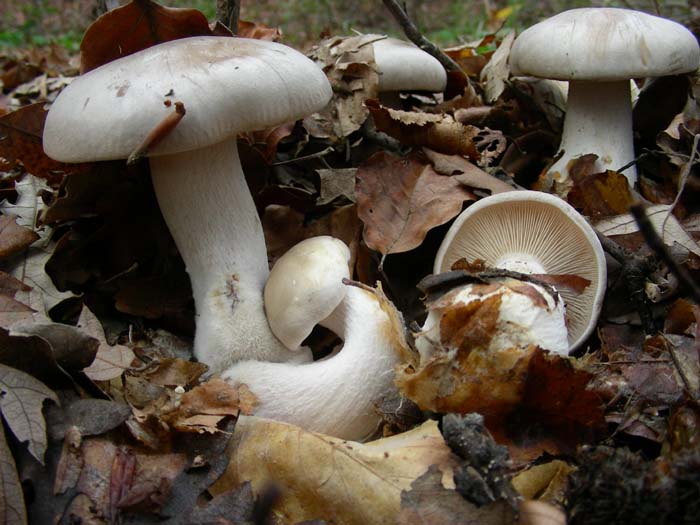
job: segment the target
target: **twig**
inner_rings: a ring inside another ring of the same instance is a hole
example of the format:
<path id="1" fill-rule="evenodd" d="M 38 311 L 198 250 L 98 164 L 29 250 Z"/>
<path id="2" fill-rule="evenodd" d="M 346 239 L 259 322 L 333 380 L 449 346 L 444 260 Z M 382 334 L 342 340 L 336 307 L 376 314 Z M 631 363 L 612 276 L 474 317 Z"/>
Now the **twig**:
<path id="1" fill-rule="evenodd" d="M 216 20 L 226 27 L 235 35 L 237 34 L 240 9 L 240 0 L 217 0 Z"/>
<path id="2" fill-rule="evenodd" d="M 657 332 L 649 302 L 645 290 L 646 277 L 652 272 L 655 262 L 645 257 L 641 257 L 629 251 L 599 232 L 596 232 L 604 251 L 616 260 L 621 266 L 621 273 L 627 293 L 640 319 L 645 334 L 653 334 Z"/>
<path id="3" fill-rule="evenodd" d="M 679 176 L 678 186 L 678 190 L 677 194 L 668 210 L 668 212 L 662 224 L 661 232 L 665 231 L 666 223 L 680 199 L 688 179 L 693 165 L 698 152 L 698 145 L 700 138 L 700 134 L 695 134 L 691 151 L 689 158 L 683 167 Z"/>
<path id="4" fill-rule="evenodd" d="M 397 0 L 383 0 L 384 5 L 390 12 L 394 18 L 401 27 L 406 37 L 423 50 L 437 59 L 448 72 L 457 72 L 466 76 L 458 64 L 435 45 L 422 35 L 420 31 L 407 14 L 403 7 L 399 4 Z"/>
<path id="5" fill-rule="evenodd" d="M 694 390 L 680 362 L 676 353 L 674 344 L 664 335 L 662 337 L 665 346 L 668 351 L 675 368 L 681 379 L 688 394 L 693 400 L 698 401 L 697 393 Z"/>
<path id="6" fill-rule="evenodd" d="M 634 218 L 647 244 L 655 253 L 667 266 L 670 272 L 678 279 L 680 283 L 686 286 L 692 297 L 695 301 L 700 303 L 700 287 L 693 280 L 686 270 L 673 258 L 668 249 L 654 228 L 648 216 L 642 203 L 638 203 L 631 206 L 630 211 Z"/>

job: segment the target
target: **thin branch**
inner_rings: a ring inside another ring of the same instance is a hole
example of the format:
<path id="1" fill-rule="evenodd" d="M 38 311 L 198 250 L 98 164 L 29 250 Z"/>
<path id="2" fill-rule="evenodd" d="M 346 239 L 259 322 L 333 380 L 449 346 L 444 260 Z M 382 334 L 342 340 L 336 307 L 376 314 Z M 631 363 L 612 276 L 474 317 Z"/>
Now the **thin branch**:
<path id="1" fill-rule="evenodd" d="M 700 288 L 688 273 L 672 256 L 667 247 L 654 228 L 648 216 L 642 203 L 638 203 L 631 206 L 630 210 L 647 244 L 655 253 L 667 266 L 669 270 L 690 293 L 692 297 L 696 302 L 700 303 Z"/>
<path id="2" fill-rule="evenodd" d="M 403 7 L 399 4 L 397 0 L 383 0 L 384 5 L 390 12 L 394 18 L 401 27 L 406 37 L 423 50 L 437 59 L 448 72 L 457 72 L 463 75 L 465 74 L 458 64 L 424 36 L 409 17 Z"/>
<path id="3" fill-rule="evenodd" d="M 237 34 L 240 9 L 240 0 L 217 0 L 217 4 L 216 17 L 217 21 L 229 29 L 234 35 Z"/>

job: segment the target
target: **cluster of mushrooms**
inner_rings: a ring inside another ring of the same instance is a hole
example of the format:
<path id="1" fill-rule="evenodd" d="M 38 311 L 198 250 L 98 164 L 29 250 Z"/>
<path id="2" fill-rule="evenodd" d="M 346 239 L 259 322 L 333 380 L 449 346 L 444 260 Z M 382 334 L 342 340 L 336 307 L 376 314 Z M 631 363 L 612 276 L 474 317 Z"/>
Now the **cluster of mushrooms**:
<path id="1" fill-rule="evenodd" d="M 142 150 L 144 137 L 178 110 L 186 114 L 175 128 L 146 149 L 159 207 L 183 258 L 191 281 L 196 311 L 195 357 L 233 384 L 245 383 L 259 400 L 255 413 L 346 439 L 366 439 L 375 432 L 379 419 L 372 402 L 393 390 L 395 366 L 405 360 L 408 347 L 401 318 L 379 291 L 350 282 L 349 249 L 342 241 L 328 237 L 309 238 L 287 252 L 269 273 L 263 230 L 238 158 L 237 133 L 262 129 L 299 119 L 322 109 L 331 98 L 331 87 L 323 71 L 311 60 L 287 46 L 266 41 L 221 37 L 194 37 L 164 43 L 104 65 L 74 80 L 50 108 L 44 131 L 44 149 L 50 157 L 67 163 L 125 159 Z M 585 153 L 597 153 L 602 168 L 619 168 L 633 162 L 629 79 L 683 73 L 697 69 L 700 55 L 694 36 L 678 24 L 642 13 L 615 9 L 579 9 L 562 13 L 523 32 L 515 42 L 510 59 L 512 73 L 570 81 L 561 159 L 552 168 L 558 179 L 565 179 L 567 161 Z M 445 272 L 459 259 L 483 260 L 487 266 L 528 274 L 575 275 L 591 282 L 581 295 L 526 282 L 536 293 L 515 293 L 512 286 L 495 286 L 491 293 L 501 295 L 498 345 L 536 345 L 564 356 L 584 342 L 594 329 L 605 291 L 606 271 L 604 254 L 595 233 L 584 218 L 559 197 L 534 191 L 512 191 L 485 198 L 467 208 L 452 225 L 436 257 L 434 273 Z M 380 91 L 421 90 L 443 91 L 447 77 L 439 63 L 413 45 L 387 38 L 374 43 Z M 317 323 L 330 329 L 344 341 L 343 348 L 316 362 L 302 343 Z M 431 341 L 438 339 L 440 310 L 433 310 L 415 343 L 423 359 L 432 351 Z M 468 285 L 451 291 L 449 300 L 465 304 L 485 299 Z M 636 181 L 633 169 L 625 170 L 631 185 Z M 531 299 L 535 295 L 546 298 L 544 303 Z"/>

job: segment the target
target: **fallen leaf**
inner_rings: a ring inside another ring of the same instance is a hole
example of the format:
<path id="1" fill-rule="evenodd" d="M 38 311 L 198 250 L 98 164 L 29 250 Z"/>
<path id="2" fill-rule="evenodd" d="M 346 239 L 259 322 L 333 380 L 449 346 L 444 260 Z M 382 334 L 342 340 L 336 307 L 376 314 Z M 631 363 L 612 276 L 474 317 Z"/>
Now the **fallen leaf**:
<path id="1" fill-rule="evenodd" d="M 208 368 L 205 364 L 188 361 L 176 358 L 166 358 L 155 364 L 153 368 L 146 371 L 145 376 L 151 384 L 162 386 L 186 386 L 194 383 Z"/>
<path id="2" fill-rule="evenodd" d="M 204 14 L 195 9 L 175 8 L 161 6 L 150 0 L 135 0 L 123 6 L 107 12 L 92 23 L 85 33 L 81 45 L 81 61 L 80 70 L 83 74 L 104 64 L 160 43 L 192 36 L 209 36 L 214 35 Z"/>
<path id="3" fill-rule="evenodd" d="M 320 181 L 320 187 L 319 196 L 316 202 L 317 206 L 327 205 L 339 197 L 343 197 L 352 202 L 356 201 L 355 192 L 355 177 L 357 172 L 357 168 L 346 168 L 344 169 L 317 169 Z"/>
<path id="4" fill-rule="evenodd" d="M 5 438 L 4 430 L 0 428 L 0 522 L 4 525 L 27 525 L 27 518 L 22 486 L 19 480 L 16 469 L 14 460 Z"/>
<path id="5" fill-rule="evenodd" d="M 493 102 L 500 97 L 504 90 L 510 75 L 510 69 L 508 65 L 508 60 L 511 48 L 515 39 L 515 31 L 509 31 L 502 39 L 497 49 L 491 56 L 488 62 L 483 68 L 480 73 L 481 80 L 484 86 L 486 98 L 489 102 Z"/>
<path id="6" fill-rule="evenodd" d="M 411 483 L 427 471 L 430 465 L 436 465 L 444 487 L 453 488 L 452 469 L 455 461 L 438 430 L 436 421 L 430 421 L 409 432 L 363 444 L 308 432 L 288 424 L 242 415 L 237 422 L 228 452 L 231 461 L 226 472 L 210 490 L 215 496 L 247 481 L 251 481 L 254 494 L 259 494 L 268 483 L 274 483 L 280 488 L 282 495 L 274 510 L 283 521 L 289 523 L 312 519 L 319 519 L 347 525 L 365 525 L 369 523 L 393 523 L 400 509 L 401 491 L 409 489 Z"/>
<path id="7" fill-rule="evenodd" d="M 64 174 L 84 171 L 88 165 L 83 164 L 64 164 L 49 158 L 43 151 L 42 142 L 43 128 L 47 112 L 42 102 L 24 107 L 0 117 L 0 156 L 8 161 L 7 171 L 18 166 L 23 167 L 28 173 L 55 183 L 59 182 Z"/>
<path id="8" fill-rule="evenodd" d="M 242 20 L 238 20 L 238 28 L 236 36 L 242 38 L 251 38 L 269 41 L 279 41 L 282 35 L 280 29 L 276 27 L 275 28 L 267 26 L 263 24 Z"/>
<path id="9" fill-rule="evenodd" d="M 127 404 L 101 399 L 86 398 L 88 399 L 77 399 L 60 407 L 51 407 L 46 413 L 46 420 L 50 438 L 58 440 L 62 439 L 74 428 L 82 436 L 102 435 L 124 423 L 131 413 L 131 407 Z"/>
<path id="10" fill-rule="evenodd" d="M 424 148 L 424 152 L 428 158 L 433 164 L 435 171 L 443 175 L 452 176 L 461 183 L 472 188 L 489 190 L 493 194 L 501 193 L 507 191 L 514 191 L 514 187 L 487 173 L 473 164 L 465 158 L 459 155 L 446 155 Z"/>
<path id="11" fill-rule="evenodd" d="M 81 370 L 90 364 L 93 360 L 99 344 L 97 340 L 74 326 L 59 323 L 30 321 L 14 324 L 10 329 L 9 336 L 24 336 L 28 337 L 35 336 L 49 343 L 53 359 L 63 370 L 74 371 Z"/>
<path id="12" fill-rule="evenodd" d="M 9 257 L 23 250 L 39 238 L 38 234 L 28 228 L 20 226 L 16 223 L 17 217 L 10 215 L 2 215 L 0 218 L 0 258 Z"/>
<path id="13" fill-rule="evenodd" d="M 464 201 L 477 199 L 475 195 L 467 189 L 454 177 L 438 175 L 431 166 L 414 155 L 402 158 L 386 152 L 379 152 L 366 161 L 358 170 L 356 191 L 358 207 L 358 215 L 364 224 L 363 238 L 368 246 L 384 255 L 408 251 L 420 245 L 429 230 L 448 221 L 460 212 Z"/>
<path id="14" fill-rule="evenodd" d="M 474 140 L 477 136 L 480 130 L 476 127 L 459 123 L 451 115 L 441 115 L 412 111 L 404 111 L 391 109 L 383 106 L 376 100 L 367 100 L 365 104 L 371 113 L 377 130 L 385 133 L 407 146 L 426 147 L 445 154 L 458 154 L 467 156 L 472 160 L 478 160 L 481 156 Z"/>
<path id="15" fill-rule="evenodd" d="M 574 184 L 567 197 L 568 202 L 586 216 L 594 219 L 627 213 L 633 201 L 628 182 L 624 175 L 618 172 L 610 171 L 599 173 L 576 175 L 575 169 L 571 174 Z M 587 162 L 590 157 L 593 163 L 598 158 L 593 155 L 588 155 L 573 161 L 575 163 Z"/>
<path id="16" fill-rule="evenodd" d="M 31 376 L 19 370 L 0 364 L 0 410 L 6 423 L 19 442 L 27 442 L 30 453 L 43 465 L 47 443 L 46 428 L 42 410 L 44 400 L 48 399 L 58 403 L 57 395 L 42 383 Z"/>
<path id="17" fill-rule="evenodd" d="M 547 462 L 531 466 L 515 475 L 512 480 L 513 487 L 526 499 L 536 499 L 552 503 L 562 503 L 565 495 L 568 476 L 577 469 L 565 461 L 559 459 L 555 459 Z"/>
<path id="18" fill-rule="evenodd" d="M 107 381 L 121 376 L 125 370 L 129 368 L 135 357 L 135 355 L 129 347 L 122 345 L 109 345 L 106 340 L 103 328 L 98 318 L 84 305 L 78 320 L 78 327 L 82 329 L 85 333 L 96 339 L 99 343 L 95 357 L 89 366 L 83 369 L 83 372 L 91 379 L 95 381 Z"/>

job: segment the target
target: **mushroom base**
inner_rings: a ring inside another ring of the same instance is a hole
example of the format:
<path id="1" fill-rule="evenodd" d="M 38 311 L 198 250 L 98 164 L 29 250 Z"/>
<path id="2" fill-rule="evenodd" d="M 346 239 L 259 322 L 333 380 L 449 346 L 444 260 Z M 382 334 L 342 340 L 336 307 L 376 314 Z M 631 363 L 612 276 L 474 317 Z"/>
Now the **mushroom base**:
<path id="1" fill-rule="evenodd" d="M 267 255 L 262 227 L 245 179 L 234 138 L 209 147 L 183 153 L 150 158 L 153 184 L 161 211 L 185 263 L 191 281 L 197 316 L 194 355 L 215 373 L 227 368 L 237 361 L 255 359 L 277 362 L 310 360 L 309 352 L 290 352 L 271 333 L 263 308 L 263 288 L 269 273 Z"/>

